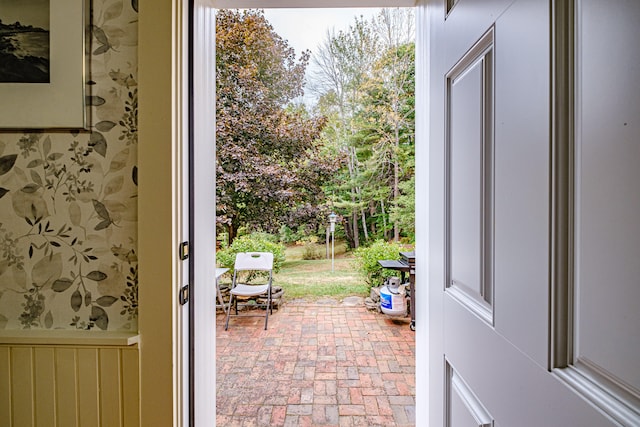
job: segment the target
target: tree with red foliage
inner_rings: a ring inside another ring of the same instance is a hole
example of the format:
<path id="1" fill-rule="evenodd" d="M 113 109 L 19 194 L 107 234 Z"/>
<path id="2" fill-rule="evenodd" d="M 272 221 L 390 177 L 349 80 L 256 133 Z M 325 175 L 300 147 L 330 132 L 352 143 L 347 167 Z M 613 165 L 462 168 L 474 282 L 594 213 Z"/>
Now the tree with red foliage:
<path id="1" fill-rule="evenodd" d="M 275 32 L 261 11 L 251 10 L 242 11 L 222 10 L 217 14 L 216 29 L 217 125 L 216 136 L 217 158 L 217 221 L 226 228 L 231 242 L 236 236 L 241 226 L 274 233 L 283 225 L 299 219 L 298 211 L 309 222 L 319 215 L 318 207 L 325 200 L 321 185 L 339 166 L 320 156 L 318 137 L 325 123 L 325 118 L 310 117 L 302 106 L 293 106 L 292 101 L 303 94 L 304 74 L 309 58 L 309 51 L 303 52 L 298 60 L 293 49 Z"/>

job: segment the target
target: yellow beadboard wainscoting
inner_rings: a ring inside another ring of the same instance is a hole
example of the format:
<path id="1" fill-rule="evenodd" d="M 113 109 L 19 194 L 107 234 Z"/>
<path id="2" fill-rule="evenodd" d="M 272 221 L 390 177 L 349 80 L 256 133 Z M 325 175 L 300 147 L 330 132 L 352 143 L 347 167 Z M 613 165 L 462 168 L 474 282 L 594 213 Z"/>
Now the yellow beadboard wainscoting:
<path id="1" fill-rule="evenodd" d="M 0 332 L 0 427 L 139 427 L 139 340 L 137 335 L 113 332 L 65 331 L 31 331 L 14 330 Z"/>

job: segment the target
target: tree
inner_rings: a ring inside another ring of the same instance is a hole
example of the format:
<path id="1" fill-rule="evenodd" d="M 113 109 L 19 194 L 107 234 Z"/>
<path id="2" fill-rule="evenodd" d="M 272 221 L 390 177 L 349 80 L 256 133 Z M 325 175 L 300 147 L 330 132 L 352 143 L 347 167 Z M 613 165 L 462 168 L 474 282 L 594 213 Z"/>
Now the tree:
<path id="1" fill-rule="evenodd" d="M 413 235 L 413 215 L 401 222 L 398 215 L 390 216 L 402 197 L 407 194 L 405 182 L 413 177 L 414 107 L 414 90 L 415 76 L 413 12 L 409 9 L 383 9 L 375 19 L 366 21 L 359 17 L 347 31 L 329 33 L 313 60 L 318 70 L 314 90 L 319 94 L 319 110 L 330 119 L 323 133 L 324 138 L 333 142 L 336 151 L 342 152 L 348 162 L 342 173 L 343 181 L 328 187 L 335 207 L 339 209 L 345 222 L 346 237 L 352 247 L 359 247 L 361 234 L 365 241 L 388 236 L 391 229 L 395 241 L 399 240 L 401 234 Z"/>
<path id="2" fill-rule="evenodd" d="M 361 169 L 356 151 L 351 141 L 357 131 L 353 121 L 361 105 L 362 91 L 361 85 L 370 72 L 375 60 L 379 46 L 378 39 L 371 25 L 360 16 L 346 31 L 328 32 L 314 59 L 317 70 L 314 76 L 313 90 L 320 95 L 320 105 L 322 113 L 333 116 L 332 129 L 335 140 L 335 148 L 345 157 L 348 174 L 338 192 L 334 194 L 334 206 L 346 210 L 346 215 L 343 215 L 347 240 L 351 247 L 357 248 L 359 244 L 359 216 L 362 221 L 363 231 L 366 235 L 366 218 L 360 189 L 357 184 Z"/>
<path id="3" fill-rule="evenodd" d="M 413 176 L 414 139 L 415 127 L 415 51 L 413 42 L 403 45 L 390 47 L 375 65 L 374 72 L 364 86 L 367 94 L 361 116 L 363 139 L 371 142 L 366 163 L 368 180 L 369 185 L 373 184 L 373 191 L 379 193 L 378 189 L 382 184 L 390 189 L 390 200 L 392 207 L 396 206 L 401 196 L 401 184 Z M 398 241 L 400 237 L 401 224 L 407 226 L 413 223 L 414 215 L 410 216 L 411 223 L 405 220 L 399 221 L 396 215 L 390 218 L 393 225 L 393 240 Z M 414 234 L 412 225 L 405 233 Z M 384 199 L 375 198 L 382 203 Z"/>
<path id="4" fill-rule="evenodd" d="M 220 10 L 216 19 L 217 125 L 216 135 L 217 159 L 217 222 L 226 227 L 231 241 L 236 237 L 238 229 L 242 226 L 276 232 L 282 223 L 295 220 L 295 212 L 300 210 L 312 218 L 324 196 L 320 183 L 327 179 L 336 169 L 335 164 L 318 157 L 319 145 L 316 140 L 325 124 L 324 118 L 310 117 L 303 108 L 289 105 L 293 99 L 302 95 L 305 69 L 309 59 L 309 52 L 303 52 L 298 61 L 293 49 L 276 33 L 260 11 L 252 10 L 242 11 Z"/>
<path id="5" fill-rule="evenodd" d="M 378 62 L 371 79 L 377 82 L 385 96 L 381 98 L 373 98 L 383 101 L 371 103 L 380 114 L 381 126 L 377 130 L 386 129 L 380 134 L 382 142 L 386 140 L 391 147 L 391 159 L 393 166 L 392 197 L 393 207 L 396 211 L 401 195 L 401 181 L 407 189 L 404 179 L 413 177 L 413 170 L 406 167 L 407 159 L 412 159 L 414 154 L 413 144 L 415 131 L 415 36 L 414 17 L 412 9 L 383 9 L 373 23 L 385 47 L 385 53 Z M 399 241 L 401 224 L 412 226 L 405 231 L 414 234 L 415 213 L 409 217 L 401 219 L 395 214 L 390 218 L 394 225 L 394 240 Z"/>

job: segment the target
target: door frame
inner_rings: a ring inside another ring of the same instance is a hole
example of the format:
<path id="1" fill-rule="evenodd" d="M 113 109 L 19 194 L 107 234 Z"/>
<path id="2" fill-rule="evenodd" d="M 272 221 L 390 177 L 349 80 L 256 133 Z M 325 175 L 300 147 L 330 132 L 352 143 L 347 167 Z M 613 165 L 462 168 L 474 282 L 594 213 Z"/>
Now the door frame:
<path id="1" fill-rule="evenodd" d="M 183 425 L 181 360 L 182 326 L 177 294 L 181 286 L 181 267 L 178 255 L 179 242 L 183 241 L 181 208 L 183 180 L 181 158 L 189 125 L 189 96 L 184 87 L 184 69 L 190 58 L 185 43 L 190 37 L 185 14 L 190 0 L 140 0 L 139 33 L 139 162 L 139 277 L 140 389 L 140 425 Z M 211 278 L 215 277 L 215 229 L 210 218 L 215 217 L 215 172 L 209 159 L 215 159 L 215 144 L 211 144 L 210 135 L 215 135 L 215 123 L 209 118 L 215 116 L 215 79 L 214 40 L 209 37 L 215 27 L 215 8 L 257 8 L 368 7 L 414 7 L 421 26 L 428 22 L 428 0 L 300 0 L 191 0 L 193 5 L 193 85 L 193 178 L 195 187 L 193 205 L 193 227 L 198 229 L 197 240 L 191 243 L 191 256 L 194 260 L 192 275 L 195 284 L 210 284 L 196 288 L 198 297 L 191 301 L 195 309 L 194 325 L 195 330 L 194 365 L 197 372 L 194 388 L 195 425 L 209 425 L 215 418 L 215 368 L 215 329 L 204 325 L 215 325 L 215 289 Z M 416 305 L 421 307 L 416 316 L 416 424 L 428 419 L 428 301 L 427 297 L 428 279 L 425 274 L 417 276 L 416 288 L 426 290 L 416 294 Z M 416 92 L 423 95 L 416 98 L 416 153 L 422 165 L 428 164 L 428 31 L 421 31 L 416 36 Z M 428 234 L 428 197 L 420 197 L 416 202 L 416 217 L 422 220 L 416 224 L 416 239 L 426 244 L 416 251 L 417 263 L 426 266 Z M 426 168 L 415 172 L 423 189 L 428 188 L 428 172 Z"/>
<path id="2" fill-rule="evenodd" d="M 139 311 L 138 326 L 140 338 L 140 425 L 168 426 L 181 424 L 177 398 L 182 392 L 179 388 L 179 349 L 177 345 L 181 327 L 177 298 L 177 291 L 181 278 L 180 264 L 177 257 L 179 237 L 176 232 L 181 226 L 180 207 L 177 201 L 182 184 L 176 181 L 182 173 L 176 159 L 179 155 L 178 145 L 182 141 L 183 117 L 183 99 L 176 94 L 174 85 L 180 81 L 177 69 L 183 62 L 174 57 L 181 51 L 182 7 L 174 8 L 173 0 L 141 0 L 138 26 L 139 92 L 139 109 L 138 180 L 139 186 L 138 209 L 139 291 Z M 177 0 L 177 7 L 184 3 Z"/>

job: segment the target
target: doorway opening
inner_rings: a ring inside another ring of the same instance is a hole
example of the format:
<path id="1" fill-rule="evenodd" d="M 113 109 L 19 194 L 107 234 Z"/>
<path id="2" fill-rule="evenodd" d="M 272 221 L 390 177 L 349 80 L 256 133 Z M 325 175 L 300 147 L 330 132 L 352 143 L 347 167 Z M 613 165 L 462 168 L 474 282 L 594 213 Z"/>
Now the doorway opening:
<path id="1" fill-rule="evenodd" d="M 365 233 L 370 232 L 370 229 L 366 226 L 365 226 L 362 232 Z M 356 221 L 356 223 L 360 220 L 359 217 Z M 362 222 L 366 224 L 367 223 L 366 220 Z M 360 234 L 361 233 L 356 233 L 356 235 Z M 415 138 L 413 138 L 413 141 L 415 141 Z M 389 231 L 387 228 L 385 231 Z M 230 327 L 233 328 L 233 327 L 234 326 Z M 234 6 L 235 8 L 235 5 Z M 359 216 L 359 213 L 358 214 Z"/>

